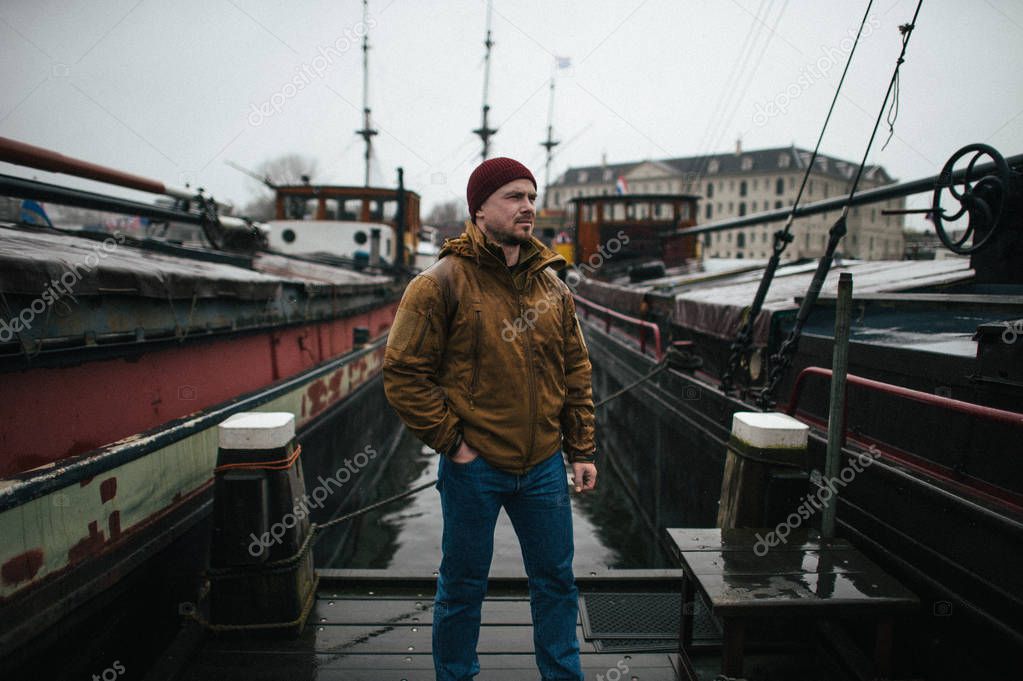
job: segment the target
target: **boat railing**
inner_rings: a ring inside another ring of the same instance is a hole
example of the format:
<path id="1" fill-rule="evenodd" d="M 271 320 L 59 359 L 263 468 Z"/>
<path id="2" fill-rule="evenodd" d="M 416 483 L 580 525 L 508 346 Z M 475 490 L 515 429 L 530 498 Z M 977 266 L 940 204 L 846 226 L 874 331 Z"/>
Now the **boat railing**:
<path id="1" fill-rule="evenodd" d="M 1014 412 L 972 403 L 945 396 L 928 393 L 851 374 L 847 374 L 847 383 L 877 392 L 964 414 L 995 423 L 999 423 L 1023 429 L 1023 413 Z M 786 410 L 789 415 L 794 416 L 798 408 L 799 401 L 806 379 L 812 375 L 831 379 L 832 370 L 824 367 L 811 366 L 802 370 L 795 380 Z"/>
<path id="2" fill-rule="evenodd" d="M 654 323 L 626 315 L 591 301 L 577 294 L 573 294 L 576 303 L 582 306 L 585 319 L 589 319 L 590 311 L 602 315 L 605 323 L 605 333 L 610 333 L 612 319 L 617 320 L 625 324 L 642 330 L 638 338 L 641 352 L 646 354 L 648 331 L 653 339 L 653 349 L 656 359 L 660 362 L 664 353 L 660 328 Z"/>

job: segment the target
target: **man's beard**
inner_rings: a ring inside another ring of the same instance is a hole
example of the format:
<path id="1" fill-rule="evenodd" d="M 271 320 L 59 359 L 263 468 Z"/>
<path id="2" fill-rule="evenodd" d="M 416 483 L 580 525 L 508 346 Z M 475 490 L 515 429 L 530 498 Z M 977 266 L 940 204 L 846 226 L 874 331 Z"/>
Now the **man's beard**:
<path id="1" fill-rule="evenodd" d="M 531 241 L 532 237 L 531 232 L 522 233 L 513 228 L 512 230 L 507 230 L 498 229 L 492 226 L 487 226 L 486 231 L 493 241 L 505 246 L 525 245 Z"/>

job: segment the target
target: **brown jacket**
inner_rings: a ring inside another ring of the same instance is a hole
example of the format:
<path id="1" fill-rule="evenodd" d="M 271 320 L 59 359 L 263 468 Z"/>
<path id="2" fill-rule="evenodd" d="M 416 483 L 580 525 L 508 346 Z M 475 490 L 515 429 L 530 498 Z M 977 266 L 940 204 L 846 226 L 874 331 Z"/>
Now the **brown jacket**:
<path id="1" fill-rule="evenodd" d="M 463 235 L 444 243 L 437 262 L 413 279 L 405 291 L 389 335 L 383 369 L 386 397 L 412 432 L 432 449 L 446 451 L 455 441 L 458 432 L 490 465 L 521 475 L 562 447 L 569 460 L 595 452 L 591 366 L 570 290 L 548 266 L 563 268 L 566 261 L 535 238 L 520 248 L 520 265 L 510 270 L 499 247 L 487 244 L 480 228 L 468 221 Z"/>

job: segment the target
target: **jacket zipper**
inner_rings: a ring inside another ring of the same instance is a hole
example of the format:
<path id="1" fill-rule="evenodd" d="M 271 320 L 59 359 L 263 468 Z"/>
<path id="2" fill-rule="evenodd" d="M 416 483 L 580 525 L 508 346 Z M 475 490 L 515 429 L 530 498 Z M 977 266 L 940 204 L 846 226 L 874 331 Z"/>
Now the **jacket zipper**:
<path id="1" fill-rule="evenodd" d="M 475 310 L 475 334 L 473 348 L 473 361 L 469 395 L 470 409 L 475 409 L 475 395 L 478 387 L 479 369 L 479 350 L 480 338 L 482 331 L 480 310 Z"/>
<path id="2" fill-rule="evenodd" d="M 536 382 L 534 370 L 534 361 L 531 337 L 530 331 L 527 329 L 525 333 L 527 346 L 527 359 L 529 382 L 530 406 L 530 435 L 529 446 L 526 456 L 527 461 L 532 458 L 535 442 L 535 430 L 537 403 L 536 388 Z M 520 317 L 524 317 L 524 310 L 521 293 L 519 292 L 519 303 Z"/>

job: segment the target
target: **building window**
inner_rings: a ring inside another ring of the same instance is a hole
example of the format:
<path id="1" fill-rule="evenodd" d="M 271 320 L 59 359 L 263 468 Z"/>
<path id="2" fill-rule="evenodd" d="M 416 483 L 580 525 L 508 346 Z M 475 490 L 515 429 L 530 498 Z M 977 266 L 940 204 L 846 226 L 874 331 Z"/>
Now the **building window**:
<path id="1" fill-rule="evenodd" d="M 613 172 L 609 169 L 605 169 L 603 173 L 603 180 L 606 181 L 612 181 L 613 177 Z"/>
<path id="2" fill-rule="evenodd" d="M 750 171 L 753 167 L 753 158 L 747 156 L 742 159 L 741 164 L 741 169 L 744 171 Z"/>
<path id="3" fill-rule="evenodd" d="M 708 172 L 712 174 L 717 173 L 719 169 L 719 162 L 715 159 L 709 162 L 708 167 Z"/>
<path id="4" fill-rule="evenodd" d="M 729 202 L 728 205 L 728 209 L 729 213 L 733 212 L 734 210 L 734 202 Z"/>
<path id="5" fill-rule="evenodd" d="M 713 210 L 712 212 L 713 207 L 711 203 L 707 203 L 705 207 L 705 218 L 709 220 L 710 219 L 712 218 Z"/>
<path id="6" fill-rule="evenodd" d="M 788 185 L 790 190 L 795 188 L 794 187 L 795 179 L 794 177 L 789 177 L 789 180 Z"/>
<path id="7" fill-rule="evenodd" d="M 736 244 L 737 248 L 745 248 L 745 233 L 739 232 L 736 239 Z"/>
<path id="8" fill-rule="evenodd" d="M 707 232 L 703 234 L 703 239 L 704 245 L 709 247 L 711 243 L 711 232 Z"/>
<path id="9" fill-rule="evenodd" d="M 560 195 L 558 191 L 555 191 L 553 197 L 553 201 L 555 205 L 560 205 Z"/>
<path id="10" fill-rule="evenodd" d="M 743 197 L 747 196 L 747 182 L 744 180 L 740 182 L 739 189 L 739 195 Z"/>
<path id="11" fill-rule="evenodd" d="M 791 159 L 788 154 L 781 154 L 778 159 L 778 168 L 788 168 L 790 165 Z"/>
<path id="12" fill-rule="evenodd" d="M 738 213 L 739 216 L 743 216 L 746 215 L 746 206 L 745 202 L 740 202 L 738 208 L 739 212 Z"/>
<path id="13" fill-rule="evenodd" d="M 579 183 L 583 183 L 587 182 L 588 176 L 588 171 L 579 171 L 578 173 L 577 180 Z"/>
<path id="14" fill-rule="evenodd" d="M 814 181 L 810 180 L 808 183 L 807 187 L 807 191 L 808 195 L 812 195 L 813 194 L 814 186 Z"/>
<path id="15" fill-rule="evenodd" d="M 823 196 L 824 198 L 828 198 L 829 192 L 829 185 L 826 181 L 823 185 Z"/>
<path id="16" fill-rule="evenodd" d="M 775 209 L 781 209 L 783 206 L 783 202 L 779 200 L 775 202 Z"/>
<path id="17" fill-rule="evenodd" d="M 784 178 L 779 177 L 776 181 L 775 192 L 778 195 L 782 195 L 784 192 Z"/>
<path id="18" fill-rule="evenodd" d="M 720 232 L 716 232 L 715 235 L 715 241 L 716 243 L 720 243 L 721 239 L 721 234 Z"/>
<path id="19" fill-rule="evenodd" d="M 729 243 L 731 243 L 732 239 L 732 234 L 731 232 L 727 232 L 726 235 L 726 241 Z"/>
<path id="20" fill-rule="evenodd" d="M 713 198 L 714 196 L 714 184 L 710 182 L 707 185 L 706 194 L 708 198 Z"/>

